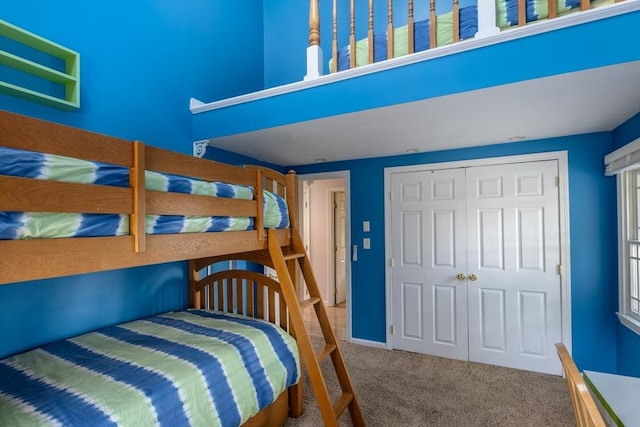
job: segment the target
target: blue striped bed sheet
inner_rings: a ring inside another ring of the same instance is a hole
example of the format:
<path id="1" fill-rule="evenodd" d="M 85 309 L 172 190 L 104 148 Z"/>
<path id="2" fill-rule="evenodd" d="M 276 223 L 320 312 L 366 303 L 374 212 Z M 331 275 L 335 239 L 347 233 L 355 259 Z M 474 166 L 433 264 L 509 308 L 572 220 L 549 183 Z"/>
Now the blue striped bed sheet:
<path id="1" fill-rule="evenodd" d="M 301 374 L 297 347 L 294 339 L 278 326 L 261 320 L 203 310 L 188 310 L 162 314 L 106 328 L 73 338 L 59 341 L 0 360 L 0 425 L 25 426 L 237 426 L 272 403 L 288 387 L 297 383 Z"/>
<path id="2" fill-rule="evenodd" d="M 0 240 L 44 238 L 108 236 L 125 235 L 129 233 L 129 216 L 113 214 L 91 214 L 0 211 Z M 58 181 L 127 187 L 129 183 L 129 170 L 124 167 L 4 147 L 0 147 L 0 175 L 5 175 Z M 165 216 L 146 215 L 146 234 L 156 234 L 252 230 L 255 226 L 254 217 L 213 217 L 169 215 Z M 151 171 L 145 171 L 146 190 L 166 191 L 209 196 L 251 200 L 254 196 L 254 188 L 247 186 L 205 181 Z M 263 197 L 264 227 L 269 228 L 289 228 L 288 208 L 283 198 L 264 189 Z"/>

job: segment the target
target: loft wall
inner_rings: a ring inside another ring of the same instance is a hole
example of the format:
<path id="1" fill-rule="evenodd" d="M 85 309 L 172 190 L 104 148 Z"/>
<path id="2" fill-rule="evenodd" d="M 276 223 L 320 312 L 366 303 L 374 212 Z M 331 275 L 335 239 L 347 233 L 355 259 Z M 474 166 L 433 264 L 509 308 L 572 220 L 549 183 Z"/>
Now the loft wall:
<path id="1" fill-rule="evenodd" d="M 640 49 L 628 35 L 640 25 L 640 11 L 638 11 L 533 36 L 487 46 L 469 51 L 433 59 L 410 65 L 308 88 L 304 90 L 205 112 L 193 115 L 193 139 L 205 139 L 241 133 L 370 109 L 426 99 L 550 76 L 640 60 Z M 265 46 L 265 82 L 282 84 L 301 81 L 305 71 L 305 51 L 296 45 L 289 49 L 293 35 L 282 38 L 272 35 L 268 30 L 286 26 L 285 21 L 303 18 L 289 15 L 283 10 L 279 19 L 265 27 L 265 39 L 284 43 L 278 48 Z M 272 61 L 271 51 L 277 51 L 279 55 Z M 265 5 L 265 16 L 272 9 Z"/>

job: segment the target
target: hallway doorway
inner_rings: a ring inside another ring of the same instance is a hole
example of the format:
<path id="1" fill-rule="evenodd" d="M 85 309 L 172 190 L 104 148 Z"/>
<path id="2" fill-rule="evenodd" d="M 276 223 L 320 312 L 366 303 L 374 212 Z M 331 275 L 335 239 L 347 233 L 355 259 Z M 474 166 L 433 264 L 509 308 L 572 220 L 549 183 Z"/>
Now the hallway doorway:
<path id="1" fill-rule="evenodd" d="M 300 228 L 305 246 L 311 263 L 330 322 L 338 339 L 349 340 L 351 327 L 350 316 L 350 256 L 349 189 L 348 171 L 340 171 L 327 173 L 299 175 L 300 185 L 299 204 L 300 208 L 299 217 L 301 221 Z M 312 335 L 321 335 L 315 314 L 310 309 L 304 311 L 303 316 Z M 308 295 L 300 295 L 300 299 L 306 299 Z"/>

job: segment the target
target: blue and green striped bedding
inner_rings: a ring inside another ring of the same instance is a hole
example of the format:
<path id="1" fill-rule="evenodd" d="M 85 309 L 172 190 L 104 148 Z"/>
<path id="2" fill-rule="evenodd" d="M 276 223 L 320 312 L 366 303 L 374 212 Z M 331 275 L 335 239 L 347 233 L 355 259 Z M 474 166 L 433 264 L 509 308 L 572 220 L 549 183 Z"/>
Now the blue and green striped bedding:
<path id="1" fill-rule="evenodd" d="M 277 326 L 261 320 L 203 310 L 189 310 L 162 314 L 102 329 L 91 333 L 45 345 L 36 349 L 0 360 L 0 425 L 5 426 L 205 426 L 237 426 L 273 402 L 281 392 L 299 380 L 300 366 L 296 344 L 292 337 Z"/>
<path id="2" fill-rule="evenodd" d="M 123 215 L 0 211 L 0 240 L 67 237 L 114 236 L 129 234 L 129 215 Z M 87 161 L 66 157 L 0 147 L 0 175 L 45 179 L 67 182 L 84 183 L 125 187 L 129 186 L 129 172 L 127 168 L 118 166 Z M 254 217 L 231 217 L 215 216 L 211 217 L 168 215 L 164 216 L 146 215 L 146 234 L 155 234 L 252 230 L 254 226 Z M 145 170 L 146 190 L 166 191 L 211 196 L 252 200 L 254 196 L 253 187 L 215 182 L 210 182 Z M 265 190 L 263 196 L 264 228 L 287 228 L 289 224 L 288 209 L 286 203 L 280 196 Z"/>

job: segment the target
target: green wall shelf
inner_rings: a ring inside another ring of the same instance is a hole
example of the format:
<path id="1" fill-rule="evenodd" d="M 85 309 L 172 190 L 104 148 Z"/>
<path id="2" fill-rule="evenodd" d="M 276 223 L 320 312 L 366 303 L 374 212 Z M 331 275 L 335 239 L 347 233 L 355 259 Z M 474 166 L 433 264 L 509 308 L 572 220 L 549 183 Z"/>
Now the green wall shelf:
<path id="1" fill-rule="evenodd" d="M 48 93 L 44 93 L 37 90 L 6 81 L 0 76 L 0 93 L 7 94 L 61 109 L 70 110 L 80 108 L 80 57 L 78 53 L 43 38 L 0 19 L 0 38 L 11 40 L 55 59 L 61 60 L 64 65 L 64 70 L 58 70 L 20 56 L 19 53 L 6 51 L 0 48 L 0 65 L 7 67 L 54 84 L 64 88 L 64 98 Z"/>

